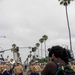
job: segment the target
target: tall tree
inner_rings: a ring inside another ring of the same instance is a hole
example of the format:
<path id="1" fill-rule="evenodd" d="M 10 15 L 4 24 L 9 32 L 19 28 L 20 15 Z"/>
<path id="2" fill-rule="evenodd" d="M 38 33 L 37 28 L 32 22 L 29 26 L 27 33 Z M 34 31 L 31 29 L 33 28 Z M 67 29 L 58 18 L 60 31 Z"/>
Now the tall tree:
<path id="1" fill-rule="evenodd" d="M 31 58 L 32 54 L 31 53 L 29 54 L 30 58 L 30 62 L 31 62 Z"/>
<path id="2" fill-rule="evenodd" d="M 21 63 L 20 58 L 21 58 L 20 55 L 19 51 L 19 47 L 16 46 L 16 44 L 12 44 L 12 49 L 11 50 L 13 53 L 13 57 L 15 61 L 20 61 Z"/>
<path id="3" fill-rule="evenodd" d="M 39 39 L 40 44 L 41 42 L 41 59 L 42 57 L 42 44 L 44 41 L 44 39 L 42 37 L 41 39 Z"/>
<path id="4" fill-rule="evenodd" d="M 12 49 L 11 50 L 13 53 L 13 59 L 17 61 L 17 53 L 16 48 L 16 44 L 12 44 Z"/>
<path id="5" fill-rule="evenodd" d="M 69 34 L 70 47 L 71 52 L 72 51 L 72 47 L 71 36 L 71 32 L 69 23 L 68 12 L 67 7 L 71 2 L 72 1 L 74 0 L 59 0 L 60 2 L 60 4 L 65 6 L 66 14 L 67 23 Z"/>
<path id="6" fill-rule="evenodd" d="M 33 51 L 30 51 L 30 55 L 32 52 Z"/>
<path id="7" fill-rule="evenodd" d="M 28 58 L 26 58 L 27 64 L 28 66 Z"/>
<path id="8" fill-rule="evenodd" d="M 18 51 L 17 53 L 17 57 L 20 57 L 20 53 Z"/>
<path id="9" fill-rule="evenodd" d="M 14 48 L 10 51 L 16 52 L 16 44 L 12 44 L 12 48 Z"/>
<path id="10" fill-rule="evenodd" d="M 39 56 L 39 48 L 40 44 L 38 43 L 35 44 L 38 50 L 38 58 Z"/>
<path id="11" fill-rule="evenodd" d="M 28 55 L 28 60 L 30 57 L 30 55 Z M 29 61 L 30 61 L 30 60 L 29 59 Z"/>
<path id="12" fill-rule="evenodd" d="M 46 35 L 41 36 L 44 38 L 44 42 L 45 50 L 45 58 L 46 56 L 46 41 L 48 38 L 48 36 Z"/>
<path id="13" fill-rule="evenodd" d="M 32 52 L 34 52 L 34 56 L 36 56 L 36 51 L 37 47 L 32 47 Z M 34 60 L 35 60 L 35 59 L 34 58 Z"/>

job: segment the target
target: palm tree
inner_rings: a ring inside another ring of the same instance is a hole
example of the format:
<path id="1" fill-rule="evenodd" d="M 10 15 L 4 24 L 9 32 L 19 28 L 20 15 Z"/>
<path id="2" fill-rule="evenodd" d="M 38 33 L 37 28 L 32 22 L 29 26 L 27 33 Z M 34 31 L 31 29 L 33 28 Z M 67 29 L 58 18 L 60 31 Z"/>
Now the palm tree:
<path id="1" fill-rule="evenodd" d="M 45 48 L 45 58 L 46 56 L 46 41 L 48 38 L 48 36 L 46 35 L 41 36 L 44 38 L 44 42 Z"/>
<path id="2" fill-rule="evenodd" d="M 34 47 L 35 52 L 34 50 L 35 59 L 36 57 L 36 53 L 37 47 Z"/>
<path id="3" fill-rule="evenodd" d="M 30 55 L 32 52 L 33 51 L 30 51 Z"/>
<path id="4" fill-rule="evenodd" d="M 63 4 L 65 6 L 66 14 L 67 22 L 69 34 L 70 45 L 70 49 L 72 53 L 72 47 L 71 36 L 71 32 L 69 22 L 68 14 L 67 7 L 71 2 L 73 0 L 59 0 L 61 5 Z"/>
<path id="5" fill-rule="evenodd" d="M 19 58 L 20 57 L 20 53 L 18 51 L 17 53 L 17 57 Z"/>
<path id="6" fill-rule="evenodd" d="M 27 63 L 28 65 L 28 58 L 26 58 Z"/>
<path id="7" fill-rule="evenodd" d="M 42 57 L 42 44 L 44 41 L 44 39 L 42 37 L 39 41 L 41 44 L 41 59 Z"/>
<path id="8" fill-rule="evenodd" d="M 35 61 L 35 55 L 33 55 L 33 61 Z"/>
<path id="9" fill-rule="evenodd" d="M 30 62 L 31 62 L 31 58 L 32 54 L 29 54 L 30 58 Z"/>
<path id="10" fill-rule="evenodd" d="M 12 44 L 12 50 L 10 51 L 16 52 L 16 44 Z"/>
<path id="11" fill-rule="evenodd" d="M 32 47 L 32 53 L 33 51 L 35 56 L 37 54 L 35 53 L 37 48 L 38 47 Z"/>
<path id="12" fill-rule="evenodd" d="M 38 50 L 38 58 L 39 56 L 39 48 L 40 44 L 38 43 L 35 44 Z"/>
<path id="13" fill-rule="evenodd" d="M 28 60 L 30 57 L 30 55 L 28 55 Z M 30 61 L 29 59 L 28 61 Z"/>
<path id="14" fill-rule="evenodd" d="M 17 52 L 16 48 L 16 44 L 12 44 L 12 49 L 11 50 L 13 53 L 13 59 L 17 61 L 17 53 L 15 52 Z"/>

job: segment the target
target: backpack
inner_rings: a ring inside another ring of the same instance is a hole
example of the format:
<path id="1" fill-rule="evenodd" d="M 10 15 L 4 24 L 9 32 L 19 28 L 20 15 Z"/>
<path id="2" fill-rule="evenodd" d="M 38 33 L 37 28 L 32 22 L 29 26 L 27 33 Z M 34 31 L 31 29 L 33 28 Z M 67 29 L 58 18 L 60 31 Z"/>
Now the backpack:
<path id="1" fill-rule="evenodd" d="M 55 74 L 56 75 L 75 75 L 75 73 L 70 67 L 70 65 L 64 66 L 60 66 L 60 64 L 56 61 L 53 62 L 57 65 L 57 70 Z"/>

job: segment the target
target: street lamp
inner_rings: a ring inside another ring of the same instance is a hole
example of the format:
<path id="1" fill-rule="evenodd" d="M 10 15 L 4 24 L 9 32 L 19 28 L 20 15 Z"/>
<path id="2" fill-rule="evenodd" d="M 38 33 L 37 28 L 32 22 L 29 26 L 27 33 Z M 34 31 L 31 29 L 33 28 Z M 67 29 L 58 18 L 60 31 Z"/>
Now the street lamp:
<path id="1" fill-rule="evenodd" d="M 6 36 L 0 36 L 0 38 L 6 38 Z"/>

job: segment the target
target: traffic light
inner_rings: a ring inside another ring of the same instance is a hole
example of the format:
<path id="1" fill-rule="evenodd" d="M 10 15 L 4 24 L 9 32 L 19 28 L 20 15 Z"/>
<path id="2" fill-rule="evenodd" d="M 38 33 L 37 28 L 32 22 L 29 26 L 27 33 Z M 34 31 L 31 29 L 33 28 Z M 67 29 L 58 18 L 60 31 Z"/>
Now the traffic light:
<path id="1" fill-rule="evenodd" d="M 19 47 L 16 47 L 16 51 L 19 51 Z"/>
<path id="2" fill-rule="evenodd" d="M 36 51 L 34 50 L 36 49 L 32 48 L 32 52 Z"/>

